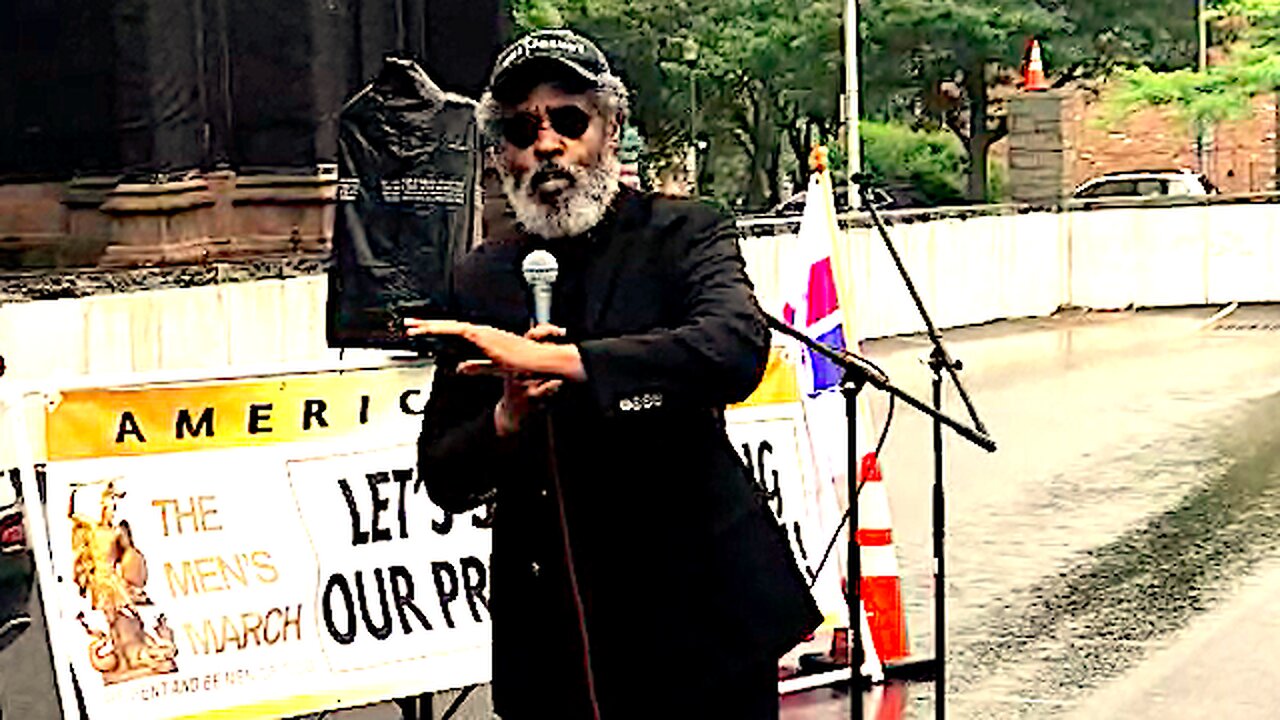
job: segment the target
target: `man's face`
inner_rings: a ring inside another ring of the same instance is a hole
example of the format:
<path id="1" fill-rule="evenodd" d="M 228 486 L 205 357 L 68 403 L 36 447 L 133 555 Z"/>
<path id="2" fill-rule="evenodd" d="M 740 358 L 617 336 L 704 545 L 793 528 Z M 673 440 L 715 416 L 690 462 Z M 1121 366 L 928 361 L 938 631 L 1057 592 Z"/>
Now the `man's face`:
<path id="1" fill-rule="evenodd" d="M 612 121 L 600 115 L 588 95 L 567 93 L 550 83 L 535 86 L 524 101 L 506 111 L 504 122 L 515 127 L 515 132 L 506 131 L 499 168 L 504 190 L 518 219 L 527 231 L 546 237 L 572 236 L 586 231 L 599 222 L 616 192 L 620 168 L 617 160 L 614 139 L 616 132 Z"/>

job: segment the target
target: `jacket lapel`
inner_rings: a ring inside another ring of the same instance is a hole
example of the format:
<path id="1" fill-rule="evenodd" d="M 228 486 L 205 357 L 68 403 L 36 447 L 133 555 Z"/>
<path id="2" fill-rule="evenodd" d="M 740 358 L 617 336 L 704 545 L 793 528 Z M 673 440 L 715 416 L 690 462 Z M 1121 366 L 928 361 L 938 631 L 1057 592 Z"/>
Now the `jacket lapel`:
<path id="1" fill-rule="evenodd" d="M 586 304 L 584 322 L 584 329 L 589 335 L 595 333 L 600 327 L 612 301 L 622 271 L 627 262 L 627 251 L 643 239 L 639 237 L 646 227 L 647 204 L 641 195 L 627 188 L 623 188 L 618 199 L 618 212 L 611 218 L 612 222 L 603 222 L 592 232 L 594 241 L 603 245 L 600 253 L 589 265 L 584 276 Z"/>

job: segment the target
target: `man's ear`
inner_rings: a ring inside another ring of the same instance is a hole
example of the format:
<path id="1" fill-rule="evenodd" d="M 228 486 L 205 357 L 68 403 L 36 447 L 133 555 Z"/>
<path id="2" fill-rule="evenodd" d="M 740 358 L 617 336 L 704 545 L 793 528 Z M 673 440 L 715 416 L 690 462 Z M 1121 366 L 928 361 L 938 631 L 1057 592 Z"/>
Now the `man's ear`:
<path id="1" fill-rule="evenodd" d="M 611 149 L 617 151 L 620 147 L 620 141 L 622 128 L 622 124 L 616 117 L 610 120 L 607 128 L 608 136 L 608 145 Z"/>

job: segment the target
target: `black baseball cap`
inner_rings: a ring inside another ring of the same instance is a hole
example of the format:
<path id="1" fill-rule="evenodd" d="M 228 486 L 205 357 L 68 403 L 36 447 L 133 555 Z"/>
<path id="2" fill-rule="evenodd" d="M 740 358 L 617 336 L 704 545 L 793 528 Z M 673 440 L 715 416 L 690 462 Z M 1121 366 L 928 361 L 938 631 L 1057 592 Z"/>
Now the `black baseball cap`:
<path id="1" fill-rule="evenodd" d="M 598 87 L 604 77 L 613 75 L 602 50 L 584 37 L 567 29 L 538 30 L 523 36 L 503 50 L 498 57 L 490 77 L 490 91 L 495 99 L 502 103 L 520 102 L 532 87 L 540 82 L 555 81 L 581 82 L 585 89 Z"/>

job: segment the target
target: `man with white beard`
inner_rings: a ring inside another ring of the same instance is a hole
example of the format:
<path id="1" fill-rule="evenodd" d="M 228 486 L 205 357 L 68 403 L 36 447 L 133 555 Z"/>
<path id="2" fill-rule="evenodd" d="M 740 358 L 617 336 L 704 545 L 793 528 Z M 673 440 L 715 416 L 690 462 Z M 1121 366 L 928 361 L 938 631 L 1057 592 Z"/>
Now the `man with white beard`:
<path id="1" fill-rule="evenodd" d="M 492 501 L 494 537 L 491 570 L 495 708 L 504 720 L 725 717 L 741 720 L 778 717 L 776 660 L 822 620 L 782 534 L 725 433 L 723 407 L 749 396 L 763 374 L 771 338 L 744 271 L 734 223 L 700 202 L 641 194 L 619 184 L 618 143 L 628 107 L 626 91 L 597 46 L 575 33 L 559 29 L 524 36 L 499 55 L 478 116 L 494 143 L 496 165 L 510 212 L 462 262 L 455 275 L 457 320 L 406 320 L 407 333 L 458 336 L 475 348 L 476 357 L 460 362 L 442 357 L 426 409 L 419 447 L 419 471 L 434 502 L 459 514 Z M 547 250 L 558 259 L 550 322 L 530 327 L 529 294 L 520 270 L 527 254 Z"/>

